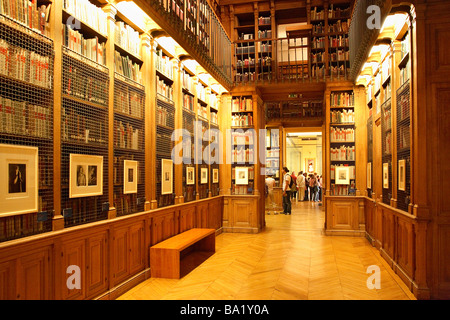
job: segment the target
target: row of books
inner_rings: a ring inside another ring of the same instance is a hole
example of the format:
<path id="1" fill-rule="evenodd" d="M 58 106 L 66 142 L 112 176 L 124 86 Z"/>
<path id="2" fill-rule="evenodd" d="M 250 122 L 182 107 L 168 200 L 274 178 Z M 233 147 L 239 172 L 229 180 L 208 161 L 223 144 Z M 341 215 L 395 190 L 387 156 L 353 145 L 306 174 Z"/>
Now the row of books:
<path id="1" fill-rule="evenodd" d="M 389 130 L 392 128 L 391 119 L 391 108 L 385 108 L 383 109 L 382 118 L 384 129 L 385 130 Z"/>
<path id="2" fill-rule="evenodd" d="M 76 30 L 73 30 L 70 25 L 63 24 L 63 45 L 72 50 L 100 64 L 105 65 L 106 63 L 106 48 L 105 43 L 99 43 L 99 40 L 97 36 L 89 39 L 85 39 L 83 34 Z"/>
<path id="3" fill-rule="evenodd" d="M 392 136 L 391 132 L 387 132 L 385 136 L 385 141 L 383 151 L 383 155 L 388 155 L 392 153 Z"/>
<path id="4" fill-rule="evenodd" d="M 354 142 L 355 140 L 355 129 L 351 128 L 341 128 L 331 127 L 330 130 L 330 142 Z"/>
<path id="5" fill-rule="evenodd" d="M 410 98 L 409 94 L 403 94 L 397 99 L 398 117 L 398 121 L 402 121 L 410 117 Z"/>
<path id="6" fill-rule="evenodd" d="M 410 127 L 409 125 L 407 126 L 402 126 L 398 127 L 398 148 L 399 150 L 410 147 Z"/>
<path id="7" fill-rule="evenodd" d="M 121 21 L 116 21 L 115 26 L 115 34 L 114 32 L 115 40 L 115 44 L 126 50 L 130 53 L 136 56 L 140 57 L 140 41 L 139 32 L 136 31 L 130 26 Z"/>
<path id="8" fill-rule="evenodd" d="M 115 206 L 117 216 L 122 216 L 138 212 L 143 210 L 143 205 L 142 208 L 138 209 L 137 200 L 137 194 L 119 194 L 115 192 L 113 202 L 114 200 L 114 208 Z"/>
<path id="9" fill-rule="evenodd" d="M 350 24 L 349 19 L 347 20 L 339 20 L 335 23 L 333 24 L 329 24 L 328 31 L 330 33 L 337 33 L 341 32 L 348 33 L 349 31 L 349 26 Z"/>
<path id="10" fill-rule="evenodd" d="M 266 167 L 271 168 L 279 168 L 279 160 L 270 159 L 266 159 Z"/>
<path id="11" fill-rule="evenodd" d="M 268 39 L 272 38 L 272 30 L 258 30 L 258 39 Z"/>
<path id="12" fill-rule="evenodd" d="M 38 213 L 33 213 L 31 214 L 27 214 L 11 216 L 7 216 L 0 219 L 0 241 L 16 238 L 23 236 L 30 235 L 42 232 L 51 230 L 51 225 L 49 230 L 45 230 L 44 223 L 45 225 L 45 221 L 38 221 Z M 51 210 L 45 205 L 39 206 L 45 208 L 44 210 Z M 39 203 L 43 203 L 42 196 L 39 196 Z"/>
<path id="13" fill-rule="evenodd" d="M 208 115 L 208 110 L 206 106 L 203 106 L 199 104 L 197 108 L 197 112 L 198 116 L 202 117 L 203 118 L 207 119 Z"/>
<path id="14" fill-rule="evenodd" d="M 255 159 L 254 158 L 254 149 L 250 148 L 240 147 L 236 147 L 232 149 L 231 159 L 233 163 L 241 163 L 245 162 L 249 163 L 253 163 Z"/>
<path id="15" fill-rule="evenodd" d="M 171 139 L 171 134 L 163 133 L 158 133 L 157 131 L 156 138 L 156 142 L 157 140 L 156 147 L 156 153 L 159 154 L 169 155 L 169 158 L 173 149 L 174 143 Z"/>
<path id="16" fill-rule="evenodd" d="M 194 89 L 194 81 L 192 76 L 190 76 L 190 74 L 183 70 L 182 74 L 182 78 L 183 88 L 187 89 L 190 93 L 193 93 Z"/>
<path id="17" fill-rule="evenodd" d="M 400 85 L 402 85 L 408 81 L 410 79 L 411 75 L 411 70 L 410 66 L 411 64 L 409 60 L 405 67 L 400 70 Z"/>
<path id="18" fill-rule="evenodd" d="M 311 20 L 324 20 L 325 18 L 325 14 L 326 12 L 328 18 L 330 19 L 337 18 L 346 18 L 350 16 L 351 12 L 351 8 L 338 8 L 340 7 L 334 8 L 334 4 L 331 4 L 327 12 L 322 8 L 315 7 L 311 9 L 310 13 L 311 17 Z"/>
<path id="19" fill-rule="evenodd" d="M 233 184 L 232 187 L 232 194 L 238 195 L 242 195 L 253 194 L 253 185 L 254 185 L 253 181 L 249 181 L 249 184 L 247 185 L 237 185 Z"/>
<path id="20" fill-rule="evenodd" d="M 219 110 L 219 100 L 216 94 L 212 92 L 211 92 L 209 96 L 209 105 L 216 110 Z"/>
<path id="21" fill-rule="evenodd" d="M 117 51 L 115 51 L 115 71 L 121 74 L 130 79 L 139 83 L 142 83 L 142 74 L 140 70 L 140 67 L 138 63 L 132 61 L 128 56 L 123 56 Z"/>
<path id="22" fill-rule="evenodd" d="M 120 86 L 115 86 L 114 95 L 115 95 L 114 110 L 131 116 L 139 118 L 143 118 L 143 113 L 145 96 L 133 90 L 128 90 L 128 88 L 124 88 Z"/>
<path id="23" fill-rule="evenodd" d="M 355 146 L 347 146 L 343 145 L 337 148 L 330 148 L 330 157 L 331 161 L 355 161 Z"/>
<path id="24" fill-rule="evenodd" d="M 321 66 L 312 66 L 311 69 L 311 74 L 313 78 L 320 77 L 324 77 L 325 75 L 325 66 L 323 65 Z"/>
<path id="25" fill-rule="evenodd" d="M 0 13 L 9 17 L 23 25 L 40 33 L 47 36 L 49 32 L 48 24 L 51 4 L 38 6 L 37 1 L 35 0 L 0 0 Z"/>
<path id="26" fill-rule="evenodd" d="M 0 74 L 19 80 L 33 84 L 41 87 L 48 88 L 52 88 L 52 71 L 50 67 L 52 61 L 50 57 L 41 55 L 33 51 L 28 50 L 24 48 L 15 46 L 0 38 Z"/>
<path id="27" fill-rule="evenodd" d="M 135 128 L 129 123 L 125 123 L 125 124 L 121 121 L 114 120 L 115 135 L 114 140 L 114 146 L 125 149 L 137 150 L 141 147 L 143 147 L 139 145 L 139 138 L 140 130 Z"/>
<path id="28" fill-rule="evenodd" d="M 254 134 L 253 130 L 247 130 L 244 132 L 241 130 L 232 130 L 231 133 L 231 141 L 233 145 L 253 145 L 254 141 Z"/>
<path id="29" fill-rule="evenodd" d="M 241 33 L 239 37 L 239 40 L 249 40 L 254 39 L 254 35 L 251 33 L 247 34 L 243 33 Z"/>
<path id="30" fill-rule="evenodd" d="M 236 67 L 245 67 L 254 66 L 255 64 L 255 58 L 246 58 L 242 60 L 241 59 L 237 60 L 236 65 Z"/>
<path id="31" fill-rule="evenodd" d="M 61 110 L 61 132 L 63 141 L 72 142 L 77 142 L 89 144 L 92 143 L 94 144 L 107 145 L 107 125 L 108 127 L 106 116 L 102 120 L 93 118 L 82 114 L 74 110 L 74 108 L 65 107 L 63 106 Z"/>
<path id="32" fill-rule="evenodd" d="M 106 218 L 106 211 L 101 211 L 102 207 L 101 203 L 102 199 L 99 197 L 85 197 L 83 198 L 68 199 L 67 201 L 62 201 L 64 219 L 66 228 L 68 226 L 82 224 L 99 220 Z"/>
<path id="33" fill-rule="evenodd" d="M 325 37 L 314 37 L 311 42 L 312 48 L 315 49 L 324 49 L 325 47 Z"/>
<path id="34" fill-rule="evenodd" d="M 349 66 L 343 64 L 339 66 L 331 66 L 329 72 L 330 76 L 338 77 L 336 76 L 345 76 L 347 71 L 348 68 L 349 70 Z"/>
<path id="35" fill-rule="evenodd" d="M 247 115 L 232 115 L 231 120 L 231 126 L 252 126 L 253 124 L 253 116 L 249 114 L 245 114 Z"/>
<path id="36" fill-rule="evenodd" d="M 107 28 L 108 24 L 107 19 L 107 13 L 100 8 L 91 3 L 89 0 L 64 0 L 64 8 L 68 13 L 72 15 L 77 19 L 85 23 L 101 34 L 107 34 Z"/>
<path id="37" fill-rule="evenodd" d="M 331 180 L 335 180 L 335 176 L 336 168 L 344 167 L 348 167 L 349 169 L 349 180 L 352 180 L 356 178 L 356 166 L 341 165 L 337 166 L 335 165 L 331 165 L 330 170 L 330 178 Z"/>
<path id="38" fill-rule="evenodd" d="M 258 19 L 258 25 L 270 25 L 271 23 L 271 19 L 270 15 L 269 17 L 260 16 Z"/>
<path id="39" fill-rule="evenodd" d="M 254 54 L 255 52 L 255 46 L 253 45 L 250 45 L 246 46 L 240 46 L 236 47 L 236 53 L 237 55 L 248 54 Z"/>
<path id="40" fill-rule="evenodd" d="M 97 103 L 101 105 L 106 105 L 108 100 L 108 91 L 109 81 L 105 79 L 100 80 L 98 77 L 93 77 L 94 73 L 90 72 L 84 68 L 77 67 L 77 64 L 63 64 L 63 74 L 64 84 L 63 91 L 65 94 L 91 102 Z"/>
<path id="41" fill-rule="evenodd" d="M 173 101 L 173 87 L 165 82 L 162 78 L 161 80 L 157 74 L 157 93 L 172 101 Z"/>
<path id="42" fill-rule="evenodd" d="M 333 107 L 339 107 L 343 106 L 348 107 L 353 107 L 355 102 L 354 98 L 354 94 L 353 92 L 349 93 L 350 92 L 332 92 L 330 96 L 330 106 Z"/>
<path id="43" fill-rule="evenodd" d="M 170 111 L 163 107 L 159 106 L 157 106 L 156 115 L 156 123 L 159 125 L 167 126 L 169 127 L 173 127 L 174 123 L 173 124 L 174 118 L 173 112 Z"/>
<path id="44" fill-rule="evenodd" d="M 218 122 L 218 113 L 216 112 L 211 112 L 210 115 L 210 119 L 211 123 L 216 124 L 217 126 Z"/>
<path id="45" fill-rule="evenodd" d="M 332 110 L 331 113 L 331 123 L 337 123 L 341 124 L 350 123 L 354 123 L 355 121 L 355 114 L 353 109 L 343 109 L 342 111 L 340 110 Z"/>
<path id="46" fill-rule="evenodd" d="M 236 73 L 235 77 L 235 81 L 239 83 L 240 82 L 245 82 L 254 81 L 255 79 L 255 72 L 247 72 L 243 73 Z"/>
<path id="47" fill-rule="evenodd" d="M 202 83 L 199 82 L 196 88 L 197 98 L 205 102 L 207 102 L 206 97 L 206 87 L 204 87 Z"/>
<path id="48" fill-rule="evenodd" d="M 384 83 L 389 76 L 391 75 L 392 57 L 391 54 L 390 56 L 386 58 L 382 64 L 382 68 L 381 66 L 382 72 L 382 82 Z"/>
<path id="49" fill-rule="evenodd" d="M 329 60 L 332 62 L 345 61 L 349 61 L 349 50 L 337 50 L 337 52 L 333 52 L 329 54 Z"/>
<path id="50" fill-rule="evenodd" d="M 333 37 L 329 37 L 329 45 L 331 48 L 342 47 L 349 47 L 349 38 L 346 36 L 338 35 L 340 36 Z"/>
<path id="51" fill-rule="evenodd" d="M 341 185 L 331 184 L 330 195 L 333 196 L 346 196 L 355 195 L 356 193 L 355 184 L 354 180 L 353 182 L 352 180 L 350 185 Z"/>
<path id="52" fill-rule="evenodd" d="M 169 57 L 163 54 L 162 49 L 158 49 L 156 52 L 155 66 L 157 70 L 166 76 L 171 79 L 173 79 L 173 66 L 172 62 Z"/>
<path id="53" fill-rule="evenodd" d="M 231 111 L 234 112 L 253 111 L 253 102 L 252 98 L 243 97 L 241 98 L 233 98 L 232 101 Z"/>
<path id="54" fill-rule="evenodd" d="M 187 94 L 183 94 L 183 107 L 188 110 L 193 111 L 194 111 L 194 96 Z"/>
<path id="55" fill-rule="evenodd" d="M 44 187 L 49 187 L 53 186 L 53 165 L 52 156 L 50 156 L 48 151 L 47 153 L 40 148 L 39 155 L 38 165 L 39 171 L 39 188 Z M 51 152 L 51 146 L 48 150 Z"/>
<path id="56" fill-rule="evenodd" d="M 53 120 L 51 111 L 49 108 L 28 103 L 24 101 L 17 101 L 6 98 L 0 96 L 0 133 L 5 133 L 25 135 L 33 137 L 45 138 L 50 139 L 52 134 L 51 125 Z"/>

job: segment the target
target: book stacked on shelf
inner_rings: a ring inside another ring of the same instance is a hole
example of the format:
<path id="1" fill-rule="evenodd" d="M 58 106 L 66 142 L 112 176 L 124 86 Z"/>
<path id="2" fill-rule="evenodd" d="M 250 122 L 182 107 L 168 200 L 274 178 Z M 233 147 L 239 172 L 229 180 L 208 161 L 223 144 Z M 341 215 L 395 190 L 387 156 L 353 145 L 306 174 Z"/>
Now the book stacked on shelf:
<path id="1" fill-rule="evenodd" d="M 392 144 L 392 136 L 391 132 L 387 132 L 385 136 L 385 140 L 383 154 L 385 155 L 389 155 L 393 152 L 391 150 Z"/>
<path id="2" fill-rule="evenodd" d="M 100 80 L 88 75 L 82 69 L 78 68 L 74 65 L 68 65 L 67 68 L 68 72 L 64 73 L 64 83 L 63 92 L 68 95 L 88 101 L 100 104 L 105 106 L 108 96 L 108 80 Z"/>
<path id="3" fill-rule="evenodd" d="M 197 112 L 198 116 L 203 118 L 206 119 L 207 119 L 207 112 L 208 114 L 207 108 L 206 106 L 198 105 Z"/>
<path id="4" fill-rule="evenodd" d="M 329 24 L 328 31 L 330 33 L 348 33 L 349 29 L 349 24 L 350 26 L 349 20 L 342 20 L 344 21 L 338 20 L 337 22 L 333 24 Z"/>
<path id="5" fill-rule="evenodd" d="M 330 102 L 330 106 L 333 107 L 339 107 L 344 106 L 348 107 L 350 106 L 354 106 L 354 93 L 340 92 L 332 92 L 330 96 L 331 97 Z"/>
<path id="6" fill-rule="evenodd" d="M 330 130 L 330 142 L 334 143 L 335 142 L 354 142 L 355 140 L 355 130 L 352 128 L 341 128 L 331 127 Z"/>
<path id="7" fill-rule="evenodd" d="M 183 107 L 188 110 L 193 111 L 194 111 L 194 96 L 187 94 L 183 94 Z"/>
<path id="8" fill-rule="evenodd" d="M 62 137 L 64 141 L 68 141 L 99 144 L 103 145 L 107 143 L 106 139 L 107 139 L 106 133 L 107 127 L 106 118 L 102 121 L 76 113 L 71 107 L 70 109 L 62 106 L 61 113 L 61 127 Z"/>
<path id="9" fill-rule="evenodd" d="M 234 98 L 232 101 L 232 112 L 237 112 L 252 111 L 253 109 L 253 103 L 252 98 L 248 98 L 245 97 L 241 98 Z"/>
<path id="10" fill-rule="evenodd" d="M 207 102 L 206 99 L 206 89 L 199 81 L 196 88 L 197 98 L 203 101 L 203 102 Z"/>
<path id="11" fill-rule="evenodd" d="M 135 62 L 134 62 L 127 56 L 123 56 L 117 51 L 115 51 L 115 71 L 120 74 L 136 82 L 141 83 L 142 83 L 142 75 L 140 69 L 140 65 Z"/>
<path id="12" fill-rule="evenodd" d="M 345 61 L 349 61 L 349 50 L 337 50 L 337 52 L 330 53 L 329 56 L 329 60 L 332 62 Z"/>
<path id="13" fill-rule="evenodd" d="M 211 112 L 210 115 L 210 120 L 212 124 L 216 124 L 217 126 L 218 122 L 218 116 L 217 112 Z"/>
<path id="14" fill-rule="evenodd" d="M 217 95 L 215 93 L 211 92 L 209 96 L 209 101 L 210 107 L 211 107 L 216 110 L 219 110 L 219 101 Z"/>
<path id="15" fill-rule="evenodd" d="M 270 25 L 271 23 L 271 17 L 266 17 L 260 16 L 258 19 L 258 25 Z"/>
<path id="16" fill-rule="evenodd" d="M 167 126 L 171 126 L 171 125 L 173 121 L 173 114 L 169 112 L 166 108 L 158 106 L 157 107 L 156 118 L 156 122 L 158 125 Z"/>
<path id="17" fill-rule="evenodd" d="M 93 38 L 87 39 L 84 38 L 84 35 L 76 30 L 73 30 L 71 26 L 63 24 L 63 45 L 69 49 L 90 59 L 100 64 L 105 65 L 106 63 L 106 50 L 105 43 L 99 43 L 99 40 L 97 36 Z"/>
<path id="18" fill-rule="evenodd" d="M 36 0 L 0 0 L 0 14 L 5 15 L 19 23 L 44 35 L 47 36 L 49 35 L 48 23 L 50 15 L 51 3 L 46 5 L 38 5 Z M 2 19 L 0 16 L 0 20 Z"/>
<path id="19" fill-rule="evenodd" d="M 140 57 L 140 40 L 139 33 L 130 26 L 121 21 L 116 21 L 115 26 L 115 43 L 119 46 L 135 56 Z"/>
<path id="20" fill-rule="evenodd" d="M 270 30 L 258 30 L 258 39 L 268 39 L 272 38 L 272 31 Z"/>
<path id="21" fill-rule="evenodd" d="M 235 163 L 253 163 L 254 161 L 254 150 L 251 148 L 238 147 L 234 147 L 232 151 L 232 162 Z"/>
<path id="22" fill-rule="evenodd" d="M 51 132 L 50 125 L 52 122 L 52 117 L 48 108 L 28 103 L 24 101 L 17 101 L 6 98 L 0 96 L 0 133 L 5 133 L 25 135 L 34 137 L 47 138 L 47 139 L 51 138 Z"/>
<path id="23" fill-rule="evenodd" d="M 353 181 L 352 180 L 350 185 L 339 185 L 331 184 L 331 186 L 330 195 L 335 196 L 343 196 L 354 195 L 355 193 L 355 182 Z"/>
<path id="24" fill-rule="evenodd" d="M 343 145 L 338 148 L 330 148 L 330 155 L 331 161 L 355 161 L 355 146 L 345 146 Z"/>
<path id="25" fill-rule="evenodd" d="M 253 145 L 254 141 L 253 136 L 253 132 L 250 131 L 240 132 L 242 130 L 239 130 L 235 131 L 231 131 L 231 136 L 232 144 L 235 145 Z"/>
<path id="26" fill-rule="evenodd" d="M 310 13 L 311 17 L 311 20 L 324 20 L 325 15 L 324 14 L 324 10 L 316 7 L 312 8 Z"/>
<path id="27" fill-rule="evenodd" d="M 157 70 L 164 75 L 171 79 L 173 79 L 173 66 L 172 62 L 169 57 L 163 54 L 162 49 L 158 49 L 156 52 L 156 65 L 155 65 Z"/>
<path id="28" fill-rule="evenodd" d="M 182 74 L 182 78 L 183 88 L 187 89 L 190 93 L 193 93 L 194 85 L 193 77 L 191 76 L 190 75 L 190 74 L 183 70 Z"/>
<path id="29" fill-rule="evenodd" d="M 114 140 L 114 146 L 125 149 L 138 150 L 139 144 L 139 134 L 140 130 L 135 128 L 129 123 L 125 123 L 125 124 L 121 121 L 114 120 L 114 127 L 116 128 Z"/>
<path id="30" fill-rule="evenodd" d="M 157 93 L 162 96 L 170 100 L 171 102 L 173 99 L 173 87 L 170 85 L 166 84 L 164 80 L 160 79 L 158 75 L 157 76 Z"/>
<path id="31" fill-rule="evenodd" d="M 0 74 L 10 77 L 14 79 L 30 83 L 48 89 L 52 87 L 52 80 L 50 66 L 51 57 L 39 55 L 38 53 L 10 44 L 2 39 L 0 39 Z"/>
<path id="32" fill-rule="evenodd" d="M 341 35 L 334 37 L 330 37 L 329 40 L 330 47 L 334 48 L 341 47 L 348 47 L 349 45 L 349 38 L 346 36 Z"/>
<path id="33" fill-rule="evenodd" d="M 400 126 L 398 129 L 398 134 L 399 138 L 398 143 L 398 148 L 399 150 L 409 148 L 410 146 L 410 126 Z"/>
<path id="34" fill-rule="evenodd" d="M 323 37 L 314 37 L 312 40 L 312 48 L 315 49 L 324 49 L 325 47 L 325 38 Z"/>
<path id="35" fill-rule="evenodd" d="M 143 117 L 143 112 L 144 96 L 135 92 L 131 90 L 124 89 L 117 86 L 115 89 L 115 97 L 114 110 L 134 117 L 141 118 Z"/>
<path id="36" fill-rule="evenodd" d="M 246 115 L 232 115 L 231 120 L 231 126 L 252 126 L 253 124 L 253 119 L 252 115 L 248 114 Z"/>
<path id="37" fill-rule="evenodd" d="M 89 0 L 64 0 L 64 8 L 67 12 L 75 17 L 79 20 L 85 23 L 95 30 L 101 34 L 106 35 L 108 23 L 107 18 L 107 14 L 100 8 L 91 3 Z"/>
<path id="38" fill-rule="evenodd" d="M 334 8 L 334 4 L 331 4 L 328 10 L 328 17 L 329 19 L 338 18 L 345 18 L 350 17 L 351 13 L 351 9 L 350 7 L 346 8 L 338 8 L 340 7 Z"/>
<path id="39" fill-rule="evenodd" d="M 324 33 L 325 29 L 325 28 L 322 22 L 321 22 L 317 24 L 314 24 L 312 27 L 312 32 L 313 34 L 317 34 Z"/>
<path id="40" fill-rule="evenodd" d="M 343 109 L 342 111 L 340 110 L 332 110 L 331 113 L 331 123 L 337 124 L 354 123 L 355 121 L 355 117 L 354 110 L 352 109 Z"/>
<path id="41" fill-rule="evenodd" d="M 409 99 L 410 99 L 409 95 L 402 95 L 399 100 L 398 103 L 399 113 L 399 117 L 398 121 L 401 121 L 406 119 L 409 118 L 410 114 L 410 110 L 409 109 L 410 103 Z"/>

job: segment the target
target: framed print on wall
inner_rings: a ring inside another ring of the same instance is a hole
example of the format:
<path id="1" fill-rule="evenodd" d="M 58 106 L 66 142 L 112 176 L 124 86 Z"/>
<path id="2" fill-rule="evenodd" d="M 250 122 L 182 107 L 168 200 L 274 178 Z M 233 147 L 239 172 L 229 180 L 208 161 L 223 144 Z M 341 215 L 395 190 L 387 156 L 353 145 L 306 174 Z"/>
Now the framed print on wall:
<path id="1" fill-rule="evenodd" d="M 124 190 L 123 192 L 124 194 L 128 194 L 137 193 L 137 180 L 138 162 L 133 160 L 124 160 L 124 182 L 123 186 Z"/>
<path id="2" fill-rule="evenodd" d="M 69 198 L 73 198 L 94 196 L 103 194 L 103 156 L 95 156 L 80 154 L 70 154 L 69 177 Z"/>
<path id="3" fill-rule="evenodd" d="M 246 167 L 236 167 L 235 170 L 235 184 L 238 185 L 248 185 L 248 168 Z"/>
<path id="4" fill-rule="evenodd" d="M 208 168 L 201 168 L 201 184 L 205 184 L 208 183 Z"/>
<path id="5" fill-rule="evenodd" d="M 388 189 L 389 187 L 389 164 L 387 163 L 383 163 L 383 188 Z"/>
<path id="6" fill-rule="evenodd" d="M 161 162 L 162 162 L 161 185 L 161 194 L 163 195 L 168 194 L 172 194 L 173 192 L 173 161 L 168 159 L 162 159 Z"/>
<path id="7" fill-rule="evenodd" d="M 38 147 L 21 146 L 17 145 L 0 144 L 0 215 L 29 213 L 38 211 Z"/>
<path id="8" fill-rule="evenodd" d="M 315 159 L 305 159 L 305 168 L 308 174 L 309 173 L 314 173 L 315 171 Z"/>
<path id="9" fill-rule="evenodd" d="M 335 169 L 335 184 L 338 185 L 348 185 L 350 184 L 349 173 L 349 167 L 341 166 L 336 166 Z"/>
<path id="10" fill-rule="evenodd" d="M 399 160 L 398 165 L 398 189 L 402 191 L 406 191 L 406 160 L 402 159 L 404 160 Z"/>
<path id="11" fill-rule="evenodd" d="M 216 169 L 213 169 L 212 174 L 213 175 L 212 180 L 213 183 L 218 183 L 219 181 L 219 173 L 218 169 L 214 168 Z"/>
<path id="12" fill-rule="evenodd" d="M 195 167 L 186 167 L 186 184 L 189 185 L 194 185 L 195 183 Z"/>
<path id="13" fill-rule="evenodd" d="M 370 163 L 367 163 L 367 178 L 366 182 L 367 186 L 366 187 L 367 189 L 371 189 L 372 188 L 371 183 L 372 185 L 371 181 L 372 182 L 371 180 L 372 176 L 372 163 L 368 162 Z"/>

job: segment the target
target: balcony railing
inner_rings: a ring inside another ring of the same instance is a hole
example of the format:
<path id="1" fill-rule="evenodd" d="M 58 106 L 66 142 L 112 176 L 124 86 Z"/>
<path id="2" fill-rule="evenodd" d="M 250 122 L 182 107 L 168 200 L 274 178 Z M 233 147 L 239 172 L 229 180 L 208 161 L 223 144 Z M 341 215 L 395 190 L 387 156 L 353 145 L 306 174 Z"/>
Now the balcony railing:
<path id="1" fill-rule="evenodd" d="M 207 0 L 151 0 L 152 6 L 156 8 L 161 15 L 165 16 L 167 21 L 181 34 L 185 37 L 192 48 L 205 57 L 210 67 L 224 78 L 230 85 L 232 81 L 231 64 L 232 59 L 231 50 L 232 43 L 215 14 L 213 10 L 209 5 Z"/>
<path id="2" fill-rule="evenodd" d="M 238 40 L 233 43 L 234 60 L 233 65 L 233 80 L 235 85 L 243 85 L 259 83 L 302 82 L 318 82 L 348 79 L 350 67 L 348 37 L 336 36 L 330 36 L 326 41 L 316 38 L 290 38 L 264 39 L 256 40 L 252 39 Z"/>

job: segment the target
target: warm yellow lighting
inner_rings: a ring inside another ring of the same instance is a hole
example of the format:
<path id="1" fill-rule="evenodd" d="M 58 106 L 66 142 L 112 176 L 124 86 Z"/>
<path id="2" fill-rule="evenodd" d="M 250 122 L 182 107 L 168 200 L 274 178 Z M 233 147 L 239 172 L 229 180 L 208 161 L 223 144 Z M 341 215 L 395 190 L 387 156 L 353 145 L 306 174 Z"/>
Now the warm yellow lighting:
<path id="1" fill-rule="evenodd" d="M 396 30 L 400 27 L 401 28 L 405 22 L 407 18 L 407 14 L 403 13 L 398 13 L 396 14 L 390 15 L 386 18 L 384 23 L 381 29 L 381 33 L 386 29 L 394 27 Z"/>
<path id="2" fill-rule="evenodd" d="M 190 72 L 195 74 L 196 72 L 196 70 L 199 65 L 197 61 L 192 59 L 187 59 L 189 60 L 184 60 L 183 63 L 184 65 Z"/>
<path id="3" fill-rule="evenodd" d="M 146 31 L 146 27 L 147 23 L 152 22 L 151 18 L 138 6 L 132 1 L 123 1 L 116 4 L 117 10 L 139 28 L 143 31 Z"/>
<path id="4" fill-rule="evenodd" d="M 212 78 L 210 74 L 206 73 L 199 73 L 198 76 L 201 81 L 208 85 L 209 85 Z"/>
<path id="5" fill-rule="evenodd" d="M 156 39 L 156 42 L 166 51 L 173 56 L 177 55 L 176 54 L 176 48 L 180 46 L 170 37 L 166 36 L 161 36 Z"/>

